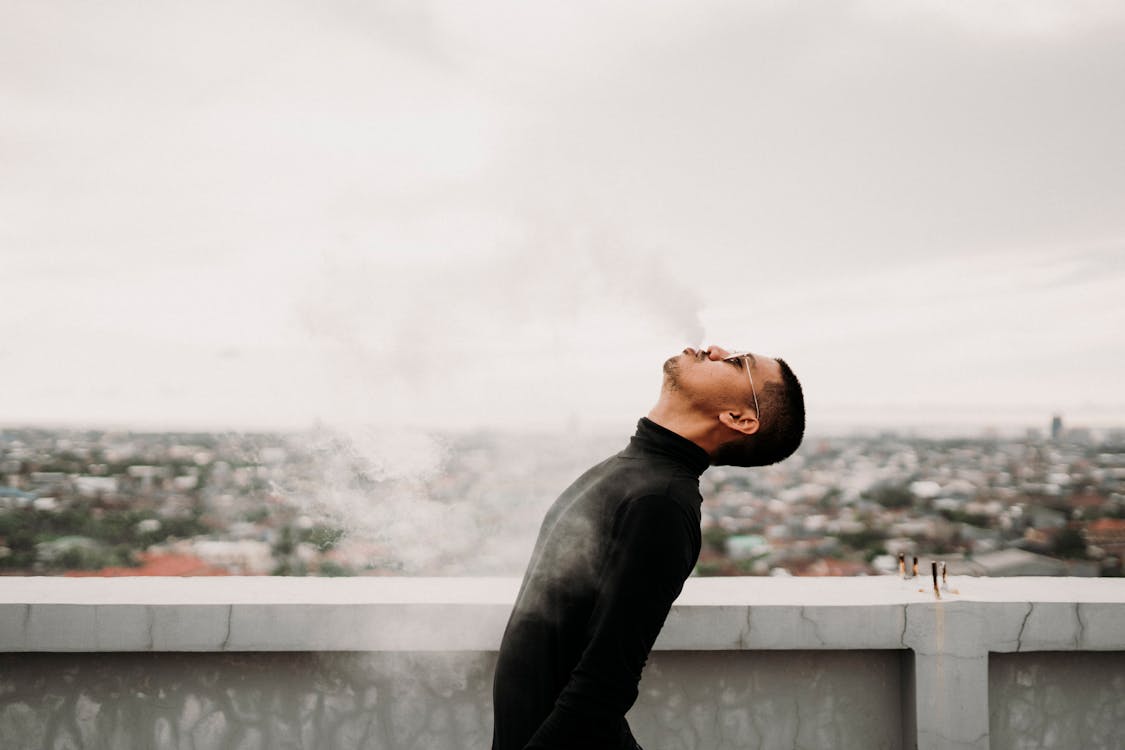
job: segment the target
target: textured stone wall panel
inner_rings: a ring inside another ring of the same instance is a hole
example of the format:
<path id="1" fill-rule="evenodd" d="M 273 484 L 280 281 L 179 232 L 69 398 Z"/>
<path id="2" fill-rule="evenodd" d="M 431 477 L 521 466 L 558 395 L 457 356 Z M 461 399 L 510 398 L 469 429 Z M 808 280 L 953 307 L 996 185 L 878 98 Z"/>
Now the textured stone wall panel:
<path id="1" fill-rule="evenodd" d="M 862 748 L 866 750 L 896 750 L 902 747 L 902 721 L 901 662 L 905 651 L 772 651 L 732 652 L 661 652 L 653 654 L 642 681 L 639 701 L 628 717 L 635 736 L 646 750 L 776 750 L 796 748 Z"/>
<path id="2" fill-rule="evenodd" d="M 1106 750 L 1125 750 L 1125 652 L 1085 653 L 1034 652 L 1030 653 L 992 654 L 989 660 L 989 698 L 991 750 L 1046 750 L 1050 748 L 1076 748 Z"/>
<path id="3" fill-rule="evenodd" d="M 491 677 L 494 654 L 389 653 L 290 653 L 214 654 L 157 653 L 153 654 L 0 654 L 0 746 L 6 750 L 78 749 L 85 750 L 382 750 L 475 750 L 488 745 L 491 731 Z"/>
<path id="4" fill-rule="evenodd" d="M 80 750 L 454 750 L 487 748 L 491 734 L 491 678 L 495 655 L 490 653 L 371 653 L 119 654 L 0 654 L 0 746 L 6 750 L 73 748 Z M 640 698 L 629 718 L 643 744 L 654 750 L 821 748 L 895 749 L 901 746 L 899 652 L 665 652 L 654 654 L 642 681 Z"/>

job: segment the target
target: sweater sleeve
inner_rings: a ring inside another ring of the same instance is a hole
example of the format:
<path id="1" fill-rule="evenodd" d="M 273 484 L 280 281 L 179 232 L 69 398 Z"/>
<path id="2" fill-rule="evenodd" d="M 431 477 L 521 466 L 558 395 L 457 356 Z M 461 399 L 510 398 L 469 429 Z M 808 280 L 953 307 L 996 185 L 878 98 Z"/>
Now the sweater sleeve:
<path id="1" fill-rule="evenodd" d="M 559 750 L 577 747 L 616 747 L 620 741 L 623 717 L 636 700 L 642 668 L 672 605 L 696 561 L 699 550 L 698 521 L 680 503 L 668 496 L 654 495 L 627 501 L 618 513 L 602 577 L 600 590 L 587 628 L 588 644 L 552 711 L 526 746 L 527 750 Z"/>

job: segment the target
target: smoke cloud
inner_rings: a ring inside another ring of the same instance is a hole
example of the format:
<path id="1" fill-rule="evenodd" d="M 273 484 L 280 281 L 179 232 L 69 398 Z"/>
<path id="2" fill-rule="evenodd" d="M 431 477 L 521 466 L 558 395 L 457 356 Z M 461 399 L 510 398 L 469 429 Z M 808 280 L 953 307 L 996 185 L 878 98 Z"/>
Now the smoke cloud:
<path id="1" fill-rule="evenodd" d="M 661 362 L 669 353 L 702 340 L 698 298 L 670 272 L 659 255 L 630 247 L 604 231 L 540 231 L 522 244 L 440 267 L 385 264 L 362 254 L 330 256 L 299 307 L 300 320 L 320 347 L 327 386 L 337 399 L 318 430 L 305 436 L 303 449 L 314 456 L 315 475 L 302 488 L 280 488 L 283 494 L 307 513 L 346 530 L 351 539 L 371 542 L 374 556 L 409 573 L 518 573 L 526 561 L 542 511 L 587 465 L 624 446 L 626 432 L 617 429 L 613 438 L 597 438 L 584 427 L 607 408 L 600 387 L 606 378 L 650 378 L 651 389 L 636 388 L 637 401 L 619 407 L 623 427 L 642 414 L 656 397 Z M 523 414 L 512 432 L 483 434 L 471 430 L 494 412 Z"/>
<path id="2" fill-rule="evenodd" d="M 577 355 L 590 350 L 592 325 L 600 332 L 599 341 L 618 332 L 635 340 L 635 321 L 643 320 L 653 340 L 617 342 L 614 348 L 635 348 L 661 340 L 665 349 L 678 343 L 698 343 L 702 336 L 698 297 L 687 285 L 672 277 L 662 256 L 626 246 L 606 234 L 571 231 L 538 239 L 532 247 L 502 249 L 492 255 L 436 264 L 431 261 L 416 265 L 378 262 L 379 251 L 327 257 L 321 278 L 313 285 L 298 311 L 307 330 L 328 349 L 353 360 L 344 367 L 362 367 L 365 375 L 385 377 L 397 371 L 403 359 L 421 362 L 425 379 L 453 354 L 471 356 L 481 348 L 514 351 L 529 356 L 551 351 Z"/>

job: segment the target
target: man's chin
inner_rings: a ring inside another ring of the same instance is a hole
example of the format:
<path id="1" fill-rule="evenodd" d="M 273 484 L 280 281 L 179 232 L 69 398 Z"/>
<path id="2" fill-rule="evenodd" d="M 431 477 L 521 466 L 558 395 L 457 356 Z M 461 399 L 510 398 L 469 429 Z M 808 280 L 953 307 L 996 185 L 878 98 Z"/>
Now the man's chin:
<path id="1" fill-rule="evenodd" d="M 678 390 L 679 385 L 678 380 L 680 364 L 679 360 L 679 356 L 674 356 L 665 361 L 663 367 L 664 381 L 663 386 L 665 390 Z"/>

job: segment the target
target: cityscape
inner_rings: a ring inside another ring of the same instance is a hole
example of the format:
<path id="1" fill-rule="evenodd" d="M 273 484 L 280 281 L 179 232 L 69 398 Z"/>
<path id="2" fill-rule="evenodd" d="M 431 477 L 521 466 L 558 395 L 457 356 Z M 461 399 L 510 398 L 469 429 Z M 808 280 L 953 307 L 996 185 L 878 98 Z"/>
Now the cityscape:
<path id="1" fill-rule="evenodd" d="M 285 576 L 520 575 L 546 507 L 585 467 L 621 448 L 621 437 L 479 433 L 444 436 L 412 447 L 410 455 L 433 454 L 398 471 L 387 469 L 368 441 L 323 429 L 307 433 L 154 433 L 24 428 L 0 429 L 0 575 L 137 576 L 281 575 Z M 990 434 L 958 438 L 924 436 L 901 430 L 808 438 L 795 456 L 775 466 L 749 470 L 714 466 L 701 477 L 703 547 L 694 575 L 856 576 L 898 573 L 900 557 L 942 561 L 954 575 L 1121 576 L 1125 547 L 1125 430 L 1068 428 L 1057 418 L 1019 437 Z"/>

